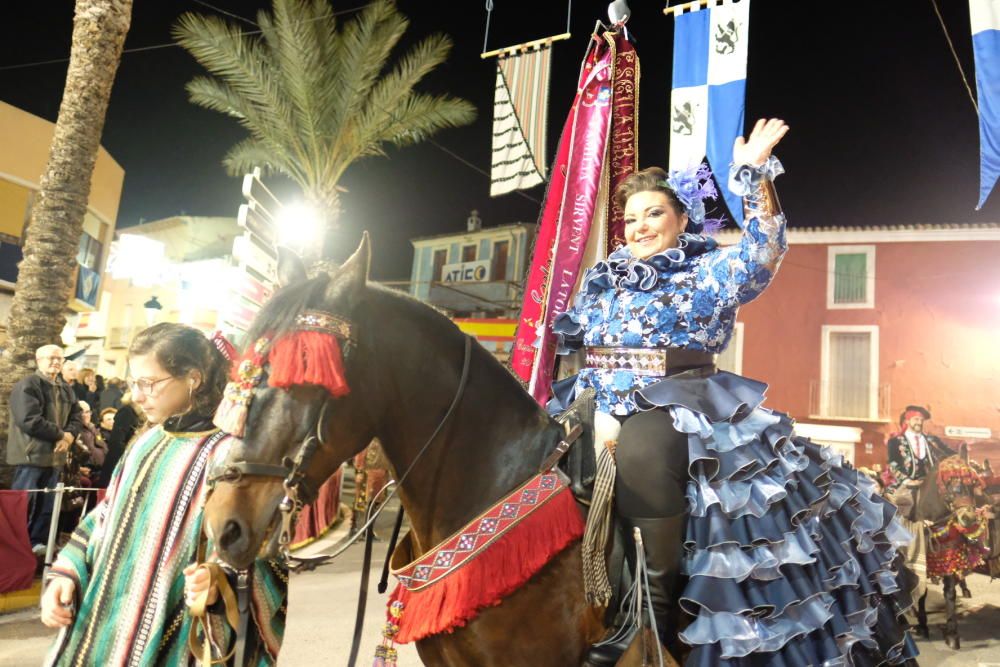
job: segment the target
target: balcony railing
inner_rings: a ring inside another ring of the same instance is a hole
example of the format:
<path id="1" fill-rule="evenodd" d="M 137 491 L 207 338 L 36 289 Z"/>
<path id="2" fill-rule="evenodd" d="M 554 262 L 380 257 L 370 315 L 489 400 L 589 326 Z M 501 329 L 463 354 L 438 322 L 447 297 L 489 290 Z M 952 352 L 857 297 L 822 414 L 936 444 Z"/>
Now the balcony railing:
<path id="1" fill-rule="evenodd" d="M 811 416 L 832 419 L 877 421 L 890 420 L 891 400 L 891 386 L 887 384 L 875 384 L 852 382 L 832 382 L 813 379 L 810 383 L 809 412 Z"/>

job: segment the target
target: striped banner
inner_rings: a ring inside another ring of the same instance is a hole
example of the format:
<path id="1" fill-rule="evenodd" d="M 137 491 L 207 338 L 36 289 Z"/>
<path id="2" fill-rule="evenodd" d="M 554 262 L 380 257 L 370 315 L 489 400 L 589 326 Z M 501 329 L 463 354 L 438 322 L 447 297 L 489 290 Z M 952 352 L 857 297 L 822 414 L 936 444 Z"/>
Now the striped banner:
<path id="1" fill-rule="evenodd" d="M 536 50 L 498 58 L 492 146 L 491 197 L 517 190 L 533 187 L 545 181 L 546 148 L 546 127 L 551 57 L 551 47 L 545 46 Z"/>

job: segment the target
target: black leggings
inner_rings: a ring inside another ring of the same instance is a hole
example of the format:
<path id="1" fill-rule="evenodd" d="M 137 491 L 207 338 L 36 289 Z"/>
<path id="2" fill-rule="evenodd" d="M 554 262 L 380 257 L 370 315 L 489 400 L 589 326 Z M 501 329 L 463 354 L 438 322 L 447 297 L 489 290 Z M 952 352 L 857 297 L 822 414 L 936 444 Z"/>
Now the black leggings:
<path id="1" fill-rule="evenodd" d="M 622 516 L 629 518 L 662 518 L 676 515 L 686 511 L 685 489 L 688 479 L 688 435 L 675 430 L 671 416 L 666 410 L 656 409 L 622 418 L 623 422 L 616 450 L 617 474 L 615 488 L 617 512 Z"/>

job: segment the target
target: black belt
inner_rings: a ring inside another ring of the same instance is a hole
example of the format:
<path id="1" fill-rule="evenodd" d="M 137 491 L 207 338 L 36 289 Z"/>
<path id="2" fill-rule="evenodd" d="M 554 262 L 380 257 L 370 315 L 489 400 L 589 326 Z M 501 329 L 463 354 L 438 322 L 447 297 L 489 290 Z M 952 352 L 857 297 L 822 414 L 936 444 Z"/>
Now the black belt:
<path id="1" fill-rule="evenodd" d="M 715 355 L 708 352 L 676 348 L 608 347 L 595 347 L 584 348 L 586 367 L 610 371 L 626 370 L 638 375 L 662 377 L 688 369 L 703 367 L 713 367 L 715 363 Z"/>

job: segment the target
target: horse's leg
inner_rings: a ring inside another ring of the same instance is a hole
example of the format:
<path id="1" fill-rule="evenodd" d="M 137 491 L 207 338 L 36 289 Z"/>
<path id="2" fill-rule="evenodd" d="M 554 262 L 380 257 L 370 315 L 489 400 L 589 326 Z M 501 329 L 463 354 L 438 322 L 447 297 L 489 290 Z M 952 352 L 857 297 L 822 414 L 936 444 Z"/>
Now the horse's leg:
<path id="1" fill-rule="evenodd" d="M 960 641 L 958 633 L 957 614 L 957 593 L 956 576 L 951 574 L 943 576 L 944 591 L 944 595 L 946 606 L 946 621 L 944 634 L 946 643 L 948 646 L 956 650 L 960 648 Z"/>
<path id="2" fill-rule="evenodd" d="M 930 633 L 927 622 L 926 601 L 928 592 L 926 589 L 922 596 L 918 599 L 917 616 L 917 631 L 920 636 L 925 639 L 929 639 Z"/>
<path id="3" fill-rule="evenodd" d="M 972 593 L 967 584 L 966 577 L 962 576 L 958 581 L 961 588 L 962 593 L 963 597 L 968 599 L 972 597 Z"/>

